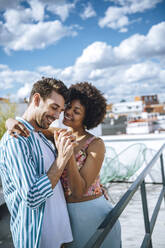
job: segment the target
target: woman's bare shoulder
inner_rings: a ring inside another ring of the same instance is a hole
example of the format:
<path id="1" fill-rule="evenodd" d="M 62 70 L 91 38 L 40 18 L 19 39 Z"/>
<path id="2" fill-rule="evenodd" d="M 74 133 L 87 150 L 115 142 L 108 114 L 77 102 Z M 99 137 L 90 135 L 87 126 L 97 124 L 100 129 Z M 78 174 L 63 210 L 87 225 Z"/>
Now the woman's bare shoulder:
<path id="1" fill-rule="evenodd" d="M 88 151 L 102 152 L 105 153 L 105 145 L 103 140 L 99 137 L 95 137 L 91 143 L 89 144 Z"/>

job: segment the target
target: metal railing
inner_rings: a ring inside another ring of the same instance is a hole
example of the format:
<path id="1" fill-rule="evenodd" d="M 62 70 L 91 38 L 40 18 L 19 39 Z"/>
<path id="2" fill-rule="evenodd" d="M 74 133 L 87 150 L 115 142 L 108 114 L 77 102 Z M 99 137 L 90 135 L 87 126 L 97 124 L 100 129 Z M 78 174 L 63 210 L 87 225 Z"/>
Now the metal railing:
<path id="1" fill-rule="evenodd" d="M 165 201 L 165 176 L 164 172 L 163 153 L 162 153 L 165 147 L 165 143 L 156 154 L 137 178 L 132 184 L 127 191 L 122 197 L 119 201 L 109 213 L 93 235 L 86 244 L 83 248 L 99 248 L 106 237 L 128 204 L 139 187 L 140 187 L 143 211 L 145 230 L 145 234 L 142 243 L 140 247 L 143 248 L 152 248 L 152 234 L 156 221 L 163 197 Z M 147 200 L 146 194 L 145 179 L 146 176 L 159 158 L 160 158 L 160 162 L 162 179 L 162 188 L 160 193 L 155 207 L 152 214 L 151 219 L 152 220 L 149 220 L 149 216 Z"/>

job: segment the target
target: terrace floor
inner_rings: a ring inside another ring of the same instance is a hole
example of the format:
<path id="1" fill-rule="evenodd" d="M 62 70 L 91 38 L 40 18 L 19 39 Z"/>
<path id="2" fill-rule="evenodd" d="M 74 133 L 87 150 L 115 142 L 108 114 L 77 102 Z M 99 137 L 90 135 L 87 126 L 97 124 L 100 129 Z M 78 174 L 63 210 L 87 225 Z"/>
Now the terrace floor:
<path id="1" fill-rule="evenodd" d="M 122 214 L 119 219 L 121 224 L 122 230 L 122 248 L 139 248 L 142 242 L 144 234 L 144 227 L 141 200 L 140 192 L 137 191 L 128 205 Z M 152 238 L 153 248 L 165 248 L 165 202 L 163 201 L 160 209 L 154 230 Z M 13 248 L 11 236 L 9 228 L 9 219 L 10 217 L 5 204 L 0 207 L 0 248 Z M 111 203 L 115 204 L 128 189 L 131 184 L 125 183 L 111 183 L 109 186 L 109 191 Z M 160 185 L 147 184 L 148 200 L 149 215 L 151 216 L 153 210 L 157 200 L 161 187 Z"/>

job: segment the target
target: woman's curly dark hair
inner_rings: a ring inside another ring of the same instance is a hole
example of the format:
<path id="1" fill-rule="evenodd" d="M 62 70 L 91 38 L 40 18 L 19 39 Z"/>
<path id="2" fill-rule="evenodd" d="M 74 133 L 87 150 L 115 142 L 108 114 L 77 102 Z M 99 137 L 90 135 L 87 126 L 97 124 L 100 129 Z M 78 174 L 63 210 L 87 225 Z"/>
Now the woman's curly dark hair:
<path id="1" fill-rule="evenodd" d="M 79 82 L 81 83 L 72 84 L 69 89 L 69 97 L 68 101 L 71 102 L 74 100 L 79 100 L 81 104 L 85 107 L 85 117 L 83 122 L 84 126 L 86 126 L 87 129 L 91 129 L 95 127 L 102 122 L 105 116 L 106 112 L 106 99 L 104 98 L 102 93 L 94 86 L 90 83 L 86 82 Z"/>

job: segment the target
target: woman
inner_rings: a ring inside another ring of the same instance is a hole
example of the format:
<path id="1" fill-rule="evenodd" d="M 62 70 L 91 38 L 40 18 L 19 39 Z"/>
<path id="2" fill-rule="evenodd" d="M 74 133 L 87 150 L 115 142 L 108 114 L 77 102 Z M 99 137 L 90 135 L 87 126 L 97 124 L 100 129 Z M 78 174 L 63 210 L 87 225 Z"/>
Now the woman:
<path id="1" fill-rule="evenodd" d="M 97 126 L 102 122 L 106 112 L 106 101 L 99 90 L 92 85 L 86 82 L 74 84 L 69 89 L 69 101 L 66 106 L 63 122 L 72 132 L 75 137 L 78 144 L 74 150 L 74 154 L 70 159 L 62 175 L 61 181 L 63 186 L 68 208 L 73 234 L 74 241 L 64 246 L 68 248 L 80 248 L 84 246 L 93 234 L 112 208 L 109 202 L 104 198 L 100 184 L 99 174 L 105 154 L 105 147 L 102 139 L 94 136 L 90 132 L 86 131 Z M 110 233 L 109 233 L 101 246 L 103 248 L 117 248 L 121 247 L 121 231 L 119 222 L 117 221 Z M 29 134 L 25 131 L 23 126 L 15 120 L 9 119 L 6 125 L 10 129 L 10 133 L 14 135 L 15 130 L 19 134 L 26 136 Z M 53 137 L 54 131 L 54 127 L 46 131 L 43 131 L 47 138 Z"/>

